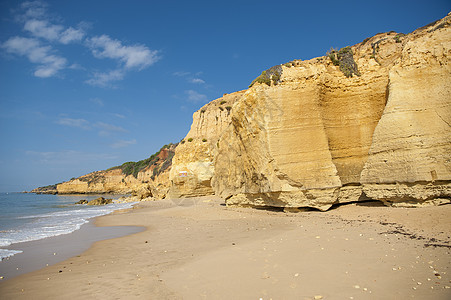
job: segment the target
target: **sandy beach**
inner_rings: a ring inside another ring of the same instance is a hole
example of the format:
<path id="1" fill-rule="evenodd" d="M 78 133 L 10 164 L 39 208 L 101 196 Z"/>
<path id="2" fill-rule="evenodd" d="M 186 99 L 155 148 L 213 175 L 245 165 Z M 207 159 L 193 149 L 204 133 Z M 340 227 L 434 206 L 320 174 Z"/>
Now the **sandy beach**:
<path id="1" fill-rule="evenodd" d="M 451 205 L 415 209 L 389 208 L 375 202 L 343 205 L 326 212 L 311 210 L 295 213 L 224 206 L 222 200 L 212 197 L 141 202 L 133 209 L 96 218 L 96 226 L 141 226 L 147 228 L 142 232 L 94 243 L 87 251 L 56 264 L 0 282 L 1 299 L 408 299 L 451 299 L 451 237 Z"/>

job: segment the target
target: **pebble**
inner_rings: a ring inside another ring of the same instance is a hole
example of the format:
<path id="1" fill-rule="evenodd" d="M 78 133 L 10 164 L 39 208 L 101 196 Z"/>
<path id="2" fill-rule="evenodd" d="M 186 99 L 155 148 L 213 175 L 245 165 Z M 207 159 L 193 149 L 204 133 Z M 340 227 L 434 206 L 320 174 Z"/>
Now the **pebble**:
<path id="1" fill-rule="evenodd" d="M 4 276 L 0 276 L 0 280 L 4 279 Z"/>
<path id="2" fill-rule="evenodd" d="M 417 285 L 421 285 L 422 283 L 421 282 L 417 282 Z"/>
<path id="3" fill-rule="evenodd" d="M 416 290 L 417 288 L 416 287 L 412 287 L 412 289 Z"/>
<path id="4" fill-rule="evenodd" d="M 445 289 L 450 289 L 451 287 L 449 286 L 444 286 Z"/>
<path id="5" fill-rule="evenodd" d="M 369 290 L 367 288 L 363 288 L 364 292 L 365 291 Z"/>
<path id="6" fill-rule="evenodd" d="M 321 236 L 316 236 L 316 239 L 319 239 L 320 237 Z"/>
<path id="7" fill-rule="evenodd" d="M 315 295 L 314 298 L 316 300 L 324 299 L 323 298 L 323 296 L 319 295 Z"/>
<path id="8" fill-rule="evenodd" d="M 356 289 L 360 289 L 360 286 L 358 285 L 354 285 L 355 290 Z"/>
<path id="9" fill-rule="evenodd" d="M 57 253 L 53 253 L 54 257 L 56 254 Z"/>
<path id="10" fill-rule="evenodd" d="M 294 274 L 295 277 L 298 277 L 299 275 L 299 273 Z"/>

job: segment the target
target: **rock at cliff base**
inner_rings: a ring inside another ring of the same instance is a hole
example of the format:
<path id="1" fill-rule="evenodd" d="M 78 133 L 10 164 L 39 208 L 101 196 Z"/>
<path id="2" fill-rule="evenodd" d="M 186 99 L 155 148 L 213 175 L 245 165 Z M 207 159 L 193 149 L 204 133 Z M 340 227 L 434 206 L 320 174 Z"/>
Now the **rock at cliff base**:
<path id="1" fill-rule="evenodd" d="M 100 198 L 97 198 L 88 202 L 87 205 L 104 205 L 113 203 L 113 200 L 111 199 L 106 199 L 102 197 L 98 197 Z"/>
<path id="2" fill-rule="evenodd" d="M 76 204 L 88 204 L 88 201 L 84 199 L 81 200 L 75 203 Z"/>

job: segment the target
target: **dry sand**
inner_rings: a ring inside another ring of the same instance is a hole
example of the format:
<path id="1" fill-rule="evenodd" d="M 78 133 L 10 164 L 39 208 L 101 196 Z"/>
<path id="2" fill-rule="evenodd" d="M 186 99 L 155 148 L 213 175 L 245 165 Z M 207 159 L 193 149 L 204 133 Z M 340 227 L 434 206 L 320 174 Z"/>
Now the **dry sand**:
<path id="1" fill-rule="evenodd" d="M 123 237 L 98 242 L 82 254 L 45 268 L 0 283 L 0 298 L 6 299 L 277 299 L 451 299 L 451 255 L 451 205 L 413 209 L 393 208 L 368 203 L 344 205 L 326 212 L 312 211 L 289 213 L 264 210 L 224 207 L 218 198 L 199 198 L 198 199 L 168 200 L 141 203 L 133 210 L 101 217 L 96 220 L 97 226 L 144 226 L 148 230 Z"/>

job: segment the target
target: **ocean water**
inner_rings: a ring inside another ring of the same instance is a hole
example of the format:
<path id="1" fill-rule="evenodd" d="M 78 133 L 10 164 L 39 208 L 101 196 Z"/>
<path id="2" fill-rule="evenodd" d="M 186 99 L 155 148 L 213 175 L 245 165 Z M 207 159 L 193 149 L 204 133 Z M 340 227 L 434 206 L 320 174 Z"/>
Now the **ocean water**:
<path id="1" fill-rule="evenodd" d="M 22 252 L 23 251 L 11 249 L 17 243 L 37 240 L 49 237 L 70 233 L 78 229 L 91 218 L 108 214 L 116 210 L 130 208 L 133 203 L 117 203 L 100 206 L 74 205 L 74 203 L 82 199 L 91 200 L 100 196 L 95 194 L 90 196 L 82 195 L 78 196 L 44 195 L 17 193 L 0 193 L 0 261 L 5 258 Z M 107 198 L 117 199 L 121 196 L 103 196 Z"/>

